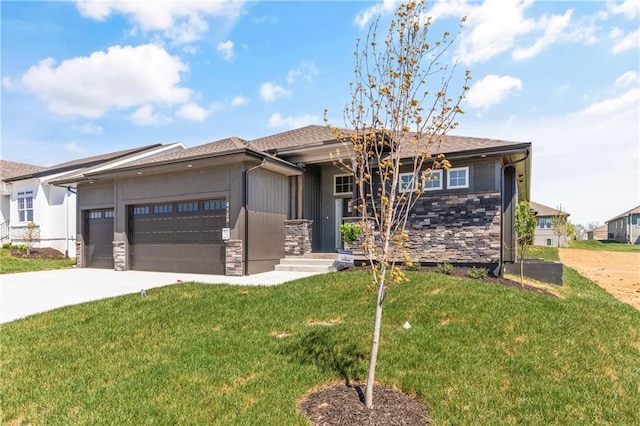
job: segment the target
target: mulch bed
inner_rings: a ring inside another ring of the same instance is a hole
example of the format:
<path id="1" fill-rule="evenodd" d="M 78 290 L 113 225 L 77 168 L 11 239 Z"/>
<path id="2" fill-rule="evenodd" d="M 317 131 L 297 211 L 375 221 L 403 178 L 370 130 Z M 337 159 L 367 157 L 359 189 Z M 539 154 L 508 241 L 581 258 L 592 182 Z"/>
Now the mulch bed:
<path id="1" fill-rule="evenodd" d="M 27 254 L 26 250 L 12 248 L 10 252 L 12 257 L 18 258 L 39 259 L 62 260 L 69 259 L 64 254 L 59 251 L 52 248 L 32 248 L 29 254 Z"/>
<path id="2" fill-rule="evenodd" d="M 365 385 L 359 386 L 352 386 L 343 383 L 332 385 L 309 394 L 299 403 L 298 408 L 315 426 L 362 425 L 366 426 L 381 425 L 394 426 L 398 425 L 411 426 L 430 424 L 430 416 L 427 407 L 417 399 L 398 390 L 375 384 L 373 394 L 373 409 L 368 409 L 364 403 L 364 395 Z"/>

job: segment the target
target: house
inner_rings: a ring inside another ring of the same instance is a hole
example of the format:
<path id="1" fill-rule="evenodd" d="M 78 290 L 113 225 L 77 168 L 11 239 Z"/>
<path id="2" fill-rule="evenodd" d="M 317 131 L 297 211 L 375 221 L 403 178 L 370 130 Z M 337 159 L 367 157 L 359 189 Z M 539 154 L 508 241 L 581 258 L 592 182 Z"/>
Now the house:
<path id="1" fill-rule="evenodd" d="M 587 232 L 587 239 L 590 240 L 607 240 L 608 236 L 608 228 L 606 224 L 601 226 Z"/>
<path id="2" fill-rule="evenodd" d="M 565 247 L 567 244 L 567 235 L 561 235 L 559 236 L 554 233 L 552 222 L 554 217 L 563 217 L 566 219 L 570 214 L 560 210 L 553 208 L 534 202 L 530 202 L 529 204 L 536 217 L 537 223 L 534 239 L 534 245 L 558 247 Z"/>
<path id="3" fill-rule="evenodd" d="M 249 141 L 233 137 L 172 153 L 60 180 L 55 184 L 75 186 L 78 193 L 77 259 L 80 267 L 112 267 L 118 270 L 130 269 L 240 275 L 272 270 L 284 255 L 302 255 L 308 253 L 333 253 L 342 246 L 339 226 L 352 215 L 353 180 L 332 159 L 339 149 L 345 152 L 345 147 L 326 127 L 313 125 Z M 440 179 L 416 205 L 409 222 L 411 255 L 419 261 L 498 265 L 515 261 L 514 215 L 517 201 L 529 198 L 531 157 L 531 144 L 487 139 L 446 136 L 437 151 L 445 153 L 453 168 L 439 172 Z M 96 259 L 97 245 L 104 247 Z"/>
<path id="4" fill-rule="evenodd" d="M 2 243 L 8 243 L 11 241 L 10 236 L 10 206 L 11 194 L 10 187 L 3 181 L 13 177 L 37 172 L 43 170 L 44 167 L 22 163 L 14 162 L 0 159 L 0 220 L 1 228 L 0 235 Z"/>
<path id="5" fill-rule="evenodd" d="M 48 167 L 30 166 L 3 160 L 2 195 L 3 221 L 7 231 L 7 240 L 14 244 L 23 244 L 30 242 L 36 247 L 51 247 L 71 257 L 75 257 L 76 213 L 76 191 L 68 186 L 55 186 L 53 182 L 65 177 L 80 176 L 85 172 L 103 170 L 147 157 L 177 150 L 184 149 L 184 145 L 179 143 L 168 145 L 157 144 L 74 160 Z M 11 172 L 5 176 L 5 163 Z M 35 228 L 30 229 L 29 223 L 34 223 Z"/>
<path id="6" fill-rule="evenodd" d="M 634 244 L 640 244 L 640 206 L 637 206 L 607 221 L 606 220 L 607 232 L 607 239 L 610 240 Z"/>

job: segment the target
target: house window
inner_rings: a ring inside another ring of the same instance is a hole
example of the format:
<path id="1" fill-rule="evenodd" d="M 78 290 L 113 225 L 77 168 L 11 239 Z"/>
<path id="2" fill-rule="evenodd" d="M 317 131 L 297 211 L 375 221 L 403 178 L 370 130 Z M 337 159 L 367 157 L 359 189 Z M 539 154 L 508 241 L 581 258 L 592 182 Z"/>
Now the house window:
<path id="1" fill-rule="evenodd" d="M 449 169 L 448 174 L 448 189 L 468 188 L 469 184 L 468 179 L 469 167 L 464 167 L 460 168 L 453 168 Z"/>
<path id="2" fill-rule="evenodd" d="M 186 212 L 197 212 L 198 210 L 198 203 L 196 202 L 190 202 L 186 203 L 178 203 L 177 206 L 177 211 L 181 213 Z"/>
<path id="3" fill-rule="evenodd" d="M 150 207 L 146 206 L 142 207 L 134 207 L 133 210 L 133 215 L 148 215 L 150 212 Z"/>
<path id="4" fill-rule="evenodd" d="M 406 191 L 410 192 L 415 190 L 414 175 L 413 173 L 401 173 L 399 176 L 399 192 L 406 192 Z"/>
<path id="5" fill-rule="evenodd" d="M 551 246 L 552 244 L 552 240 L 549 238 L 546 239 L 546 244 L 547 246 Z"/>
<path id="6" fill-rule="evenodd" d="M 171 204 L 167 204 L 165 205 L 157 205 L 153 207 L 153 213 L 156 214 L 169 214 L 173 212 L 173 205 Z"/>
<path id="7" fill-rule="evenodd" d="M 636 219 L 636 226 L 640 227 L 640 217 Z"/>
<path id="8" fill-rule="evenodd" d="M 351 194 L 353 191 L 353 175 L 335 175 L 334 178 L 334 195 Z"/>
<path id="9" fill-rule="evenodd" d="M 33 222 L 33 191 L 26 191 L 24 192 L 18 192 L 18 198 L 17 196 L 18 206 L 18 214 L 20 222 Z"/>
<path id="10" fill-rule="evenodd" d="M 433 170 L 428 176 L 426 180 L 423 181 L 423 187 L 426 191 L 441 190 L 443 186 L 442 170 Z"/>
<path id="11" fill-rule="evenodd" d="M 547 218 L 549 217 L 545 218 L 538 218 L 538 227 L 541 229 L 551 229 L 551 218 Z"/>

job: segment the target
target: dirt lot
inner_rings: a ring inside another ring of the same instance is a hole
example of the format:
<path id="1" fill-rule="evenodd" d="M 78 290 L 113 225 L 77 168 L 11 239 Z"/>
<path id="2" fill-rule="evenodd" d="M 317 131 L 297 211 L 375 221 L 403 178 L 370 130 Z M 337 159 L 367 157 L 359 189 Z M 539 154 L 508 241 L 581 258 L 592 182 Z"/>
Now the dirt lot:
<path id="1" fill-rule="evenodd" d="M 633 253 L 568 249 L 560 249 L 559 254 L 563 264 L 576 270 L 601 286 L 618 299 L 640 310 L 640 253 Z"/>

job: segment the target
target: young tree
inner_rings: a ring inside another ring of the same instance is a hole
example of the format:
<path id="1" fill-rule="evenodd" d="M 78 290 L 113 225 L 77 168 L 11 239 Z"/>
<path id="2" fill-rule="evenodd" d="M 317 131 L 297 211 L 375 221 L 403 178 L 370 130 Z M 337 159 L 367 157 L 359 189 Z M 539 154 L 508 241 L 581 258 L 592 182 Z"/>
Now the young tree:
<path id="1" fill-rule="evenodd" d="M 552 217 L 551 222 L 552 231 L 557 238 L 557 246 L 560 247 L 561 238 L 562 236 L 567 237 L 569 236 L 569 232 L 571 229 L 571 225 L 568 219 L 568 215 L 563 209 L 561 203 L 556 212 Z"/>
<path id="2" fill-rule="evenodd" d="M 376 307 L 369 366 L 365 394 L 365 405 L 373 408 L 373 391 L 382 320 L 383 304 L 390 284 L 407 281 L 399 262 L 411 262 L 407 252 L 408 235 L 405 230 L 410 210 L 423 192 L 423 185 L 432 177 L 432 170 L 449 167 L 449 162 L 437 153 L 442 136 L 457 126 L 456 115 L 463 113 L 459 106 L 468 87 L 469 71 L 460 76 L 460 86 L 455 97 L 451 97 L 448 93 L 456 68 L 446 53 L 456 39 L 447 32 L 434 42 L 429 42 L 431 18 L 426 17 L 425 1 L 415 1 L 398 6 L 383 43 L 378 42 L 378 20 L 371 25 L 364 43 L 358 42 L 355 53 L 355 82 L 351 83 L 351 99 L 344 111 L 347 130 L 329 126 L 339 140 L 345 141 L 349 158 L 341 163 L 355 178 L 354 204 L 360 218 L 363 251 L 369 262 L 376 291 Z M 401 168 L 412 175 L 410 181 L 400 181 Z"/>
<path id="3" fill-rule="evenodd" d="M 524 259 L 528 250 L 533 243 L 537 222 L 536 218 L 531 211 L 528 201 L 521 201 L 517 206 L 516 211 L 515 224 L 515 228 L 517 239 L 517 245 L 518 255 L 520 262 L 520 273 L 521 285 L 523 285 L 524 269 Z"/>

